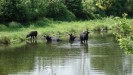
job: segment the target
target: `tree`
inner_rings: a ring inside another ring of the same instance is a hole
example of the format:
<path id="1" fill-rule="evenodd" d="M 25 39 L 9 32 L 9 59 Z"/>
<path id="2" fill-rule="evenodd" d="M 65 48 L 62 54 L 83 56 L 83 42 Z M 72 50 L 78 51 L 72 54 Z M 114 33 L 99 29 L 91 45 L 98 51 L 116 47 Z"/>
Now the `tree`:
<path id="1" fill-rule="evenodd" d="M 71 11 L 77 16 L 75 17 L 80 17 L 83 11 L 82 2 L 82 0 L 65 0 L 64 3 L 70 11 Z"/>
<path id="2" fill-rule="evenodd" d="M 109 15 L 107 16 L 111 15 L 118 16 L 122 16 L 120 15 L 124 13 L 126 9 L 125 10 L 127 0 L 96 0 L 96 6 L 102 10 L 105 11 L 106 15 Z"/>
<path id="3" fill-rule="evenodd" d="M 0 20 L 5 22 L 14 21 L 21 21 L 21 22 L 27 19 L 25 19 L 26 15 L 26 11 L 23 5 L 21 5 L 21 0 L 6 0 L 3 4 L 1 10 L 2 13 L 1 18 Z M 20 17 L 20 15 L 21 15 L 21 16 Z"/>

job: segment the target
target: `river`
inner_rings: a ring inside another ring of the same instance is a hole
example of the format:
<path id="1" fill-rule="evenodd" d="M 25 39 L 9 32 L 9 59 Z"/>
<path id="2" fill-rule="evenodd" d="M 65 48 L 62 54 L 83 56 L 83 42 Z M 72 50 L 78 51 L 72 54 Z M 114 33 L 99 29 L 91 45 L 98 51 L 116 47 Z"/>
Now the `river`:
<path id="1" fill-rule="evenodd" d="M 29 43 L 25 43 L 25 45 L 19 47 L 13 48 L 7 47 L 9 48 L 3 48 L 6 50 L 1 50 L 0 53 L 0 75 L 133 75 L 133 56 L 132 54 L 130 55 L 125 54 L 124 50 L 120 49 L 117 42 L 115 41 L 115 37 L 110 33 L 100 33 L 92 32 L 89 37 L 88 44 L 80 44 L 80 42 L 79 41 L 75 41 L 75 42 L 71 44 L 68 42 L 53 43 L 39 42 Z"/>

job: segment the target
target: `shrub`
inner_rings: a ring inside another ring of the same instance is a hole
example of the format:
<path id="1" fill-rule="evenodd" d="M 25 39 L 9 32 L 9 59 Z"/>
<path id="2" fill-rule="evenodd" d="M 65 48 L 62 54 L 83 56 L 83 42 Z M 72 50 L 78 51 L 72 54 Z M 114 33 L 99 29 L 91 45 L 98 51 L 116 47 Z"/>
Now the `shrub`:
<path id="1" fill-rule="evenodd" d="M 121 48 L 126 50 L 127 53 L 129 53 L 133 52 L 133 40 L 132 29 L 131 22 L 130 24 L 128 20 L 127 22 L 126 16 L 128 15 L 124 13 L 122 16 L 124 17 L 122 19 L 118 17 L 115 18 L 116 22 L 116 26 L 114 30 L 114 35 L 115 33 L 116 38 L 118 41 Z"/>
<path id="2" fill-rule="evenodd" d="M 2 24 L 0 26 L 0 30 L 3 30 L 7 28 L 7 26 Z"/>
<path id="3" fill-rule="evenodd" d="M 132 15 L 133 11 L 133 0 L 128 0 L 126 4 L 126 7 L 128 14 L 129 15 L 133 17 L 133 13 Z"/>
<path id="4" fill-rule="evenodd" d="M 15 21 L 22 22 L 28 20 L 26 19 L 27 17 L 27 11 L 25 10 L 25 6 L 20 3 L 22 3 L 21 0 L 8 0 L 6 1 L 2 0 L 4 1 L 0 0 L 2 1 L 1 8 L 0 14 L 1 12 L 0 17 L 1 17 L 0 20 L 2 22 L 6 22 Z"/>
<path id="5" fill-rule="evenodd" d="M 63 3 L 57 2 L 51 2 L 51 4 L 50 2 L 46 8 L 47 8 L 47 14 L 46 12 L 47 16 L 47 17 L 52 18 L 55 20 L 68 21 L 76 20 L 75 19 L 75 15 L 67 9 L 67 8 Z"/>
<path id="6" fill-rule="evenodd" d="M 96 1 L 87 1 L 89 2 L 84 2 L 83 5 L 83 13 L 82 13 L 84 17 L 82 18 L 87 19 L 98 19 L 102 17 L 103 16 L 105 16 L 105 13 L 98 8 L 96 7 L 95 2 Z"/>
<path id="7" fill-rule="evenodd" d="M 52 22 L 53 21 L 46 18 L 42 18 L 35 22 L 35 25 L 40 26 L 45 26 Z"/>
<path id="8" fill-rule="evenodd" d="M 84 18 L 83 10 L 82 1 L 83 0 L 65 0 L 64 4 L 67 6 L 68 10 L 70 10 L 73 14 L 74 12 L 74 14 L 78 19 L 83 18 Z"/>
<path id="9" fill-rule="evenodd" d="M 11 28 L 19 28 L 23 26 L 19 23 L 14 21 L 10 22 L 9 22 L 8 26 Z"/>
<path id="10" fill-rule="evenodd" d="M 42 20 L 38 20 L 35 24 L 35 25 L 40 26 L 46 25 L 46 23 Z"/>

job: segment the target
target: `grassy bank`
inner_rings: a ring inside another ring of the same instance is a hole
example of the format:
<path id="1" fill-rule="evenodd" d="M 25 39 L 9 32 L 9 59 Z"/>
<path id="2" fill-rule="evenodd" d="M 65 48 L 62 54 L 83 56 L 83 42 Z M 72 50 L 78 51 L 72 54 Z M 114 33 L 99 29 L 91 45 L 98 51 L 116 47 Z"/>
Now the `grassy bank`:
<path id="1" fill-rule="evenodd" d="M 7 27 L 3 25 L 1 25 L 0 30 L 0 43 L 16 43 L 21 42 L 26 40 L 26 36 L 29 32 L 33 30 L 37 30 L 39 34 L 38 38 L 43 38 L 43 35 L 48 34 L 48 35 L 57 36 L 61 36 L 61 38 L 64 38 L 68 36 L 67 34 L 72 33 L 76 34 L 74 35 L 79 35 L 80 32 L 87 29 L 90 31 L 96 30 L 97 31 L 101 30 L 102 29 L 111 29 L 113 28 L 115 24 L 115 20 L 113 18 L 109 17 L 110 18 L 97 19 L 95 20 L 81 21 L 66 22 L 56 21 L 44 20 L 38 21 L 27 26 L 26 27 L 21 25 L 17 23 L 11 23 L 9 27 Z"/>

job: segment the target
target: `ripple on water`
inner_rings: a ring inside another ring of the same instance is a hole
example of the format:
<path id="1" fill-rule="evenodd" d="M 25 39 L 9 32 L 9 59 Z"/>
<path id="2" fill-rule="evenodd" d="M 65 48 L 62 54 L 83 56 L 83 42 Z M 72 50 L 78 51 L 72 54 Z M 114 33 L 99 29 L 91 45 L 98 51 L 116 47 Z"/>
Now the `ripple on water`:
<path id="1" fill-rule="evenodd" d="M 81 48 L 82 47 L 80 43 L 81 42 L 76 42 L 78 43 L 71 43 L 73 44 L 67 43 L 56 47 L 59 48 L 64 48 L 68 49 L 75 48 Z"/>
<path id="2" fill-rule="evenodd" d="M 83 46 L 96 47 L 100 47 L 110 45 L 112 43 L 100 43 L 94 44 L 90 42 L 89 42 L 86 44 L 82 44 L 79 42 L 73 42 L 75 43 L 70 44 L 72 43 L 66 43 L 56 47 L 59 48 L 64 48 L 68 49 L 75 48 L 82 48 Z"/>

